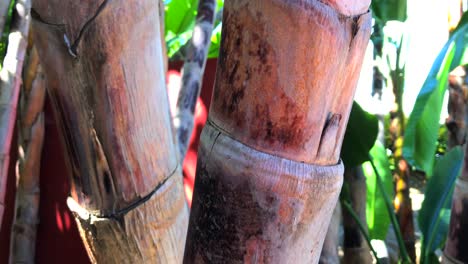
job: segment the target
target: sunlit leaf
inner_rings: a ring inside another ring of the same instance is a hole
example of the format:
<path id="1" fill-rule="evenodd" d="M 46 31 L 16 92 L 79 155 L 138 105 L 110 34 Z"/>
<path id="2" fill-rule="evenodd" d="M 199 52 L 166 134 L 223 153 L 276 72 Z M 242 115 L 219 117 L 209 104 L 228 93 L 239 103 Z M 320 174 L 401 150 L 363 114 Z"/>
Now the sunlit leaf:
<path id="1" fill-rule="evenodd" d="M 378 186 L 376 175 L 370 162 L 365 162 L 363 165 L 363 170 L 366 177 L 367 194 L 366 203 L 366 217 L 371 239 L 385 240 L 389 227 L 391 221 L 385 203 L 384 197 Z M 390 170 L 390 166 L 385 147 L 377 140 L 370 152 L 373 161 L 379 174 L 382 179 L 385 190 L 389 197 L 393 197 L 394 190 L 393 185 L 392 174 Z"/>
<path id="2" fill-rule="evenodd" d="M 454 33 L 438 55 L 418 96 L 413 110 L 411 114 L 406 128 L 404 141 L 403 154 L 407 161 L 412 165 L 424 171 L 430 176 L 432 173 L 437 143 L 440 116 L 442 108 L 443 100 L 448 84 L 448 77 L 450 72 L 456 67 L 468 63 L 468 25 L 465 19 L 465 25 L 462 26 Z"/>
<path id="3" fill-rule="evenodd" d="M 186 45 L 192 36 L 193 29 L 196 17 L 198 5 L 198 0 L 165 0 L 165 37 L 168 55 L 169 58 L 176 57 L 181 58 L 180 54 L 182 50 Z M 216 20 L 214 24 L 214 28 L 212 40 L 208 56 L 210 58 L 215 58 L 218 56 L 219 50 L 221 30 L 221 20 Z M 224 7 L 224 0 L 217 0 L 217 7 L 216 12 L 219 12 Z"/>
<path id="4" fill-rule="evenodd" d="M 425 193 L 425 197 L 419 214 L 418 221 L 422 234 L 422 252 L 427 260 L 430 254 L 433 253 L 436 249 L 441 247 L 446 237 L 448 230 L 450 216 L 450 212 L 453 190 L 462 165 L 463 157 L 463 152 L 461 147 L 457 146 L 441 158 L 436 164 L 433 175 L 428 182 Z"/>
<path id="5" fill-rule="evenodd" d="M 371 5 L 371 9 L 375 18 L 384 25 L 388 21 L 394 20 L 401 21 L 405 21 L 407 17 L 407 0 L 373 0 Z"/>

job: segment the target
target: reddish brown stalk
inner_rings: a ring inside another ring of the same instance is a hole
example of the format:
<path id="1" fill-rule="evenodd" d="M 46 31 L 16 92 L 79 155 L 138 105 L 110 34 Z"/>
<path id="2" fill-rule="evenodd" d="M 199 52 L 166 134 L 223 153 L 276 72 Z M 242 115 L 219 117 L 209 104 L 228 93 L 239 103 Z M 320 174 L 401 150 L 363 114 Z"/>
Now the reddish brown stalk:
<path id="1" fill-rule="evenodd" d="M 464 144 L 466 139 L 466 122 L 465 120 L 467 112 L 468 86 L 465 82 L 466 74 L 464 67 L 460 66 L 451 73 L 449 77 L 449 95 L 448 110 L 449 116 L 446 121 L 446 125 L 448 130 L 448 140 L 447 145 L 448 149 Z"/>
<path id="2" fill-rule="evenodd" d="M 468 252 L 466 246 L 468 243 L 468 154 L 468 145 L 465 144 L 465 158 L 462 172 L 456 183 L 452 201 L 452 208 L 449 228 L 449 232 L 444 251 L 444 262 L 449 264 L 468 263 Z"/>
<path id="3" fill-rule="evenodd" d="M 184 263 L 242 262 L 247 263 L 314 263 L 318 261 L 326 231 L 341 188 L 343 168 L 339 160 L 339 154 L 364 53 L 369 39 L 371 15 L 367 11 L 369 1 L 355 1 L 360 5 L 349 5 L 356 11 L 343 6 L 346 1 L 272 0 L 225 1 L 222 39 L 214 93 L 208 123 L 203 130 L 198 156 L 197 174 L 184 259 Z"/>
<path id="4" fill-rule="evenodd" d="M 451 264 L 452 263 L 468 263 L 468 253 L 467 249 L 468 241 L 468 144 L 465 144 L 465 154 L 464 163 L 461 175 L 457 180 L 452 200 L 452 206 L 449 231 L 444 251 L 444 258 L 443 263 Z M 465 112 L 460 113 L 456 116 L 466 116 L 466 94 L 467 89 L 466 76 L 466 71 L 460 71 L 457 77 L 452 74 L 450 82 L 451 89 L 450 94 L 452 101 L 452 103 L 448 106 L 451 117 L 457 108 L 460 111 L 465 110 Z M 466 129 L 462 132 L 449 134 L 449 135 L 456 134 L 454 135 L 462 134 L 466 135 Z M 458 121 L 456 127 L 460 126 Z M 456 91 L 456 97 L 454 94 Z"/>
<path id="5" fill-rule="evenodd" d="M 132 1 L 124 0 L 79 1 L 69 0 L 35 0 L 33 6 L 34 38 L 46 76 L 48 92 L 52 101 L 66 151 L 65 156 L 70 169 L 72 189 L 68 204 L 74 213 L 91 260 L 98 263 L 181 263 L 188 217 L 188 212 L 183 191 L 182 178 L 169 110 L 165 80 L 164 57 L 162 48 L 159 1 L 147 0 Z"/>
<path id="6" fill-rule="evenodd" d="M 24 57 L 26 52 L 30 20 L 29 16 L 30 0 L 18 0 L 14 10 L 15 14 L 10 33 L 9 38 L 6 56 L 4 60 L 3 67 L 0 73 L 0 227 L 2 222 L 4 209 L 4 201 L 6 189 L 6 182 L 8 170 L 9 156 L 13 131 L 16 119 L 16 113 L 20 87 L 21 83 L 21 76 Z"/>

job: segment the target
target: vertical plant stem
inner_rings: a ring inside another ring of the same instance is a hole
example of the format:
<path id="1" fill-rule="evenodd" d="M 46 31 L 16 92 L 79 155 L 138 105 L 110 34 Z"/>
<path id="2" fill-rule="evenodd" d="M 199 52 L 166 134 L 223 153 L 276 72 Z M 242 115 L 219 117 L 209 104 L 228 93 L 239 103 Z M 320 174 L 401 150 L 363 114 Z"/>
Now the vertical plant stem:
<path id="1" fill-rule="evenodd" d="M 463 167 L 461 174 L 457 180 L 453 194 L 451 215 L 448 235 L 444 251 L 444 263 L 468 263 L 468 251 L 466 246 L 468 245 L 468 144 L 465 144 L 465 151 Z M 464 93 L 465 112 L 467 108 L 466 102 L 467 90 L 466 75 L 465 78 L 457 78 L 458 80 L 457 84 L 462 86 L 460 87 Z M 460 110 L 464 109 L 460 105 Z M 464 112 L 462 113 L 465 115 L 468 113 Z"/>
<path id="2" fill-rule="evenodd" d="M 347 212 L 353 219 L 357 225 L 367 244 L 374 257 L 375 258 L 377 263 L 380 264 L 380 261 L 378 257 L 377 253 L 372 246 L 370 237 L 369 236 L 367 231 L 367 227 L 364 225 L 366 224 L 361 221 L 361 218 L 354 210 L 349 202 L 345 201 L 342 202 L 342 203 Z M 347 263 L 347 260 L 345 260 L 345 263 Z M 356 263 L 360 263 L 358 262 L 353 262 Z"/>
<path id="3" fill-rule="evenodd" d="M 405 118 L 403 110 L 404 72 L 405 74 L 404 68 L 400 64 L 401 56 L 401 51 L 403 44 L 403 37 L 397 50 L 395 70 L 390 73 L 395 96 L 396 108 L 392 113 L 393 116 L 390 130 L 393 142 L 395 164 L 396 192 L 394 203 L 395 209 L 407 251 L 412 261 L 416 262 L 415 242 L 415 238 L 412 205 L 409 193 L 410 185 L 409 178 L 411 174 L 411 169 L 409 165 L 403 157 L 403 140 L 405 128 Z"/>
<path id="4" fill-rule="evenodd" d="M 96 263 L 181 263 L 183 254 L 188 217 L 188 209 L 184 197 L 181 170 L 178 160 L 165 83 L 165 70 L 162 37 L 159 12 L 160 2 L 152 0 L 129 1 L 125 0 L 77 1 L 71 0 L 35 0 L 33 4 L 33 26 L 34 38 L 46 76 L 48 89 L 65 148 L 65 155 L 71 178 L 71 197 L 66 201 L 74 214 L 91 260 Z"/>
<path id="5" fill-rule="evenodd" d="M 372 259 L 368 245 L 366 242 L 367 229 L 366 214 L 366 179 L 363 173 L 361 166 L 358 166 L 353 168 L 345 168 L 344 177 L 344 181 L 349 189 L 348 195 L 351 203 L 352 210 L 355 215 L 352 215 L 349 210 L 343 211 L 344 243 L 344 263 L 372 263 Z M 356 216 L 359 221 L 357 223 Z M 360 231 L 364 228 L 364 232 Z"/>
<path id="6" fill-rule="evenodd" d="M 221 46 L 214 92 L 207 124 L 202 133 L 198 156 L 197 173 L 184 258 L 184 263 L 214 263 L 218 262 L 239 263 L 318 263 L 323 242 L 341 187 L 343 169 L 339 155 L 357 81 L 371 29 L 371 16 L 368 10 L 370 1 L 353 1 L 353 6 L 344 1 L 329 1 L 241 0 L 225 2 Z"/>
<path id="7" fill-rule="evenodd" d="M 4 202 L 6 189 L 6 185 L 12 136 L 16 118 L 16 112 L 19 94 L 24 57 L 26 52 L 30 20 L 29 17 L 30 0 L 18 0 L 15 7 L 14 12 L 16 12 L 15 19 L 12 23 L 11 31 L 9 37 L 7 52 L 4 61 L 3 67 L 0 72 L 0 227 L 2 222 L 4 209 Z"/>
<path id="8" fill-rule="evenodd" d="M 196 103 L 199 96 L 202 85 L 202 81 L 211 39 L 215 17 L 216 5 L 216 0 L 200 0 L 198 6 L 197 15 L 192 37 L 189 43 L 186 57 L 182 72 L 181 88 L 179 93 L 174 121 L 178 143 L 180 162 L 182 163 L 188 148 L 194 125 L 194 115 Z"/>
<path id="9" fill-rule="evenodd" d="M 447 148 L 450 149 L 456 146 L 463 145 L 466 140 L 466 121 L 468 93 L 468 86 L 465 81 L 466 76 L 466 72 L 464 66 L 460 66 L 450 73 L 449 80 L 449 93 L 448 110 L 449 116 L 446 120 L 446 124 L 448 131 L 448 137 Z"/>
<path id="10" fill-rule="evenodd" d="M 12 231 L 10 257 L 10 263 L 35 263 L 36 229 L 39 222 L 38 217 L 40 188 L 39 190 L 39 177 L 42 147 L 44 136 L 44 117 L 43 108 L 46 90 L 45 85 L 45 77 L 40 66 L 38 69 L 38 54 L 33 48 L 30 53 L 29 60 L 25 76 L 32 76 L 33 81 L 26 78 L 23 86 L 18 118 L 19 134 L 19 158 L 18 183 L 16 193 L 15 216 Z"/>
<path id="11" fill-rule="evenodd" d="M 320 258 L 318 263 L 321 264 L 340 263 L 340 258 L 338 254 L 338 249 L 340 241 L 339 237 L 340 229 L 342 221 L 342 210 L 341 203 L 338 202 L 334 210 L 329 227 L 328 228 L 321 253 Z"/>
<path id="12" fill-rule="evenodd" d="M 369 160 L 375 173 L 377 177 L 377 184 L 384 197 L 385 204 L 387 208 L 395 235 L 397 238 L 398 246 L 399 244 L 400 253 L 403 263 L 413 263 L 407 252 L 406 248 L 398 221 L 394 211 L 394 207 L 393 207 L 391 198 L 390 198 L 385 190 L 382 179 L 371 157 L 369 157 Z"/>

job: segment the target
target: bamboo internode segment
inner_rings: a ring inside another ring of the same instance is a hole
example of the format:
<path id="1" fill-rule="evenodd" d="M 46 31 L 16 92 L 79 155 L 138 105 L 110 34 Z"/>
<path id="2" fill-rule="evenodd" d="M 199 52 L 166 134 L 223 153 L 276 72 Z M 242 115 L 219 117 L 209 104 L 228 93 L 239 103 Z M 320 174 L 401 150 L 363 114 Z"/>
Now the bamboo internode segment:
<path id="1" fill-rule="evenodd" d="M 18 117 L 19 153 L 18 183 L 16 192 L 15 217 L 12 229 L 10 259 L 10 263 L 35 263 L 36 231 L 39 222 L 38 217 L 40 192 L 39 185 L 39 179 L 42 149 L 45 129 L 43 107 L 46 93 L 44 73 L 38 64 L 38 56 L 36 50 L 32 49 L 29 55 L 28 63 L 25 74 L 25 80 L 23 86 Z"/>
<path id="2" fill-rule="evenodd" d="M 3 217 L 5 193 L 6 191 L 6 183 L 9 164 L 9 155 L 11 147 L 11 142 L 16 119 L 16 115 L 21 79 L 22 68 L 27 46 L 30 21 L 29 8 L 30 10 L 30 0 L 18 0 L 13 11 L 17 14 L 12 22 L 12 26 L 9 38 L 6 56 L 3 62 L 3 67 L 0 72 L 0 225 L 1 227 Z"/>
<path id="3" fill-rule="evenodd" d="M 445 261 L 444 263 L 468 263 L 468 252 L 466 246 L 468 235 L 468 181 L 466 168 L 465 167 L 463 175 L 457 180 L 453 195 L 451 216 L 448 237 L 444 251 Z"/>
<path id="4" fill-rule="evenodd" d="M 332 7 L 319 1 L 301 0 L 288 1 L 270 0 L 240 1 L 226 1 L 223 17 L 223 33 L 212 105 L 210 109 L 210 119 L 218 126 L 234 138 L 255 149 L 297 161 L 318 164 L 329 165 L 337 163 L 353 97 L 363 58 L 370 34 L 371 24 L 371 13 L 349 17 L 339 13 Z"/>
<path id="5" fill-rule="evenodd" d="M 339 161 L 339 155 L 355 89 L 371 28 L 371 14 L 366 10 L 350 17 L 328 1 L 298 0 L 238 0 L 225 2 L 223 17 L 223 31 L 214 92 L 209 115 L 209 122 L 204 128 L 199 149 L 196 181 L 184 259 L 184 263 L 317 263 L 327 228 L 341 188 L 343 168 Z"/>
<path id="6" fill-rule="evenodd" d="M 288 160 L 255 150 L 235 140 L 208 122 L 201 135 L 201 143 L 198 153 L 197 175 L 191 215 L 184 259 L 184 263 L 316 263 L 321 252 L 323 240 L 341 188 L 343 169 L 342 163 L 331 166 L 319 166 Z"/>
<path id="7" fill-rule="evenodd" d="M 93 263 L 126 263 L 130 264 L 139 263 L 182 263 L 183 245 L 186 234 L 188 218 L 186 211 L 187 207 L 181 182 L 182 173 L 179 168 L 173 176 L 152 195 L 149 200 L 124 214 L 117 217 L 102 217 L 91 214 L 69 197 L 67 203 L 76 217 L 79 228 L 80 234 L 87 242 L 87 251 Z M 120 234 L 120 239 L 110 234 Z M 178 246 L 175 250 L 173 245 Z"/>
<path id="8" fill-rule="evenodd" d="M 72 201 L 76 203 L 77 221 L 83 230 L 82 235 L 92 259 L 99 261 L 121 263 L 175 263 L 182 257 L 188 213 L 187 207 L 180 204 L 184 201 L 181 172 L 173 174 L 179 164 L 165 84 L 165 70 L 161 36 L 159 1 L 147 0 L 134 1 L 122 0 L 83 1 L 63 0 L 36 0 L 33 5 L 34 37 L 47 78 L 47 86 L 62 133 L 72 179 Z M 91 223 L 81 215 L 89 215 L 99 219 Z"/>

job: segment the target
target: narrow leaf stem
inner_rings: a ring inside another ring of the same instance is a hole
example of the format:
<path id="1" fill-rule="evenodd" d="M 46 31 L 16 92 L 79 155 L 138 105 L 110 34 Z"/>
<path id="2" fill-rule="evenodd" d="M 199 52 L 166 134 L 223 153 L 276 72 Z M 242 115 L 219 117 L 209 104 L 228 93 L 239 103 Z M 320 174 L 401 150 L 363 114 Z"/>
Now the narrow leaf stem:
<path id="1" fill-rule="evenodd" d="M 377 264 L 379 264 L 381 263 L 378 257 L 377 253 L 373 247 L 371 243 L 371 240 L 368 234 L 365 229 L 363 224 L 360 220 L 359 218 L 354 211 L 351 205 L 348 201 L 344 200 L 342 200 L 342 204 L 350 214 L 356 223 L 357 223 L 360 230 L 365 238 L 366 241 L 376 260 Z"/>
<path id="2" fill-rule="evenodd" d="M 392 203 L 388 195 L 385 190 L 382 179 L 381 178 L 371 156 L 369 156 L 369 160 L 376 175 L 377 179 L 377 183 L 378 187 L 381 191 L 384 198 L 385 204 L 388 211 L 397 240 L 399 247 L 400 253 L 403 260 L 403 263 L 412 263 L 412 262 L 406 250 L 402 235 L 400 231 L 400 227 L 397 220 L 395 213 L 393 209 Z"/>

